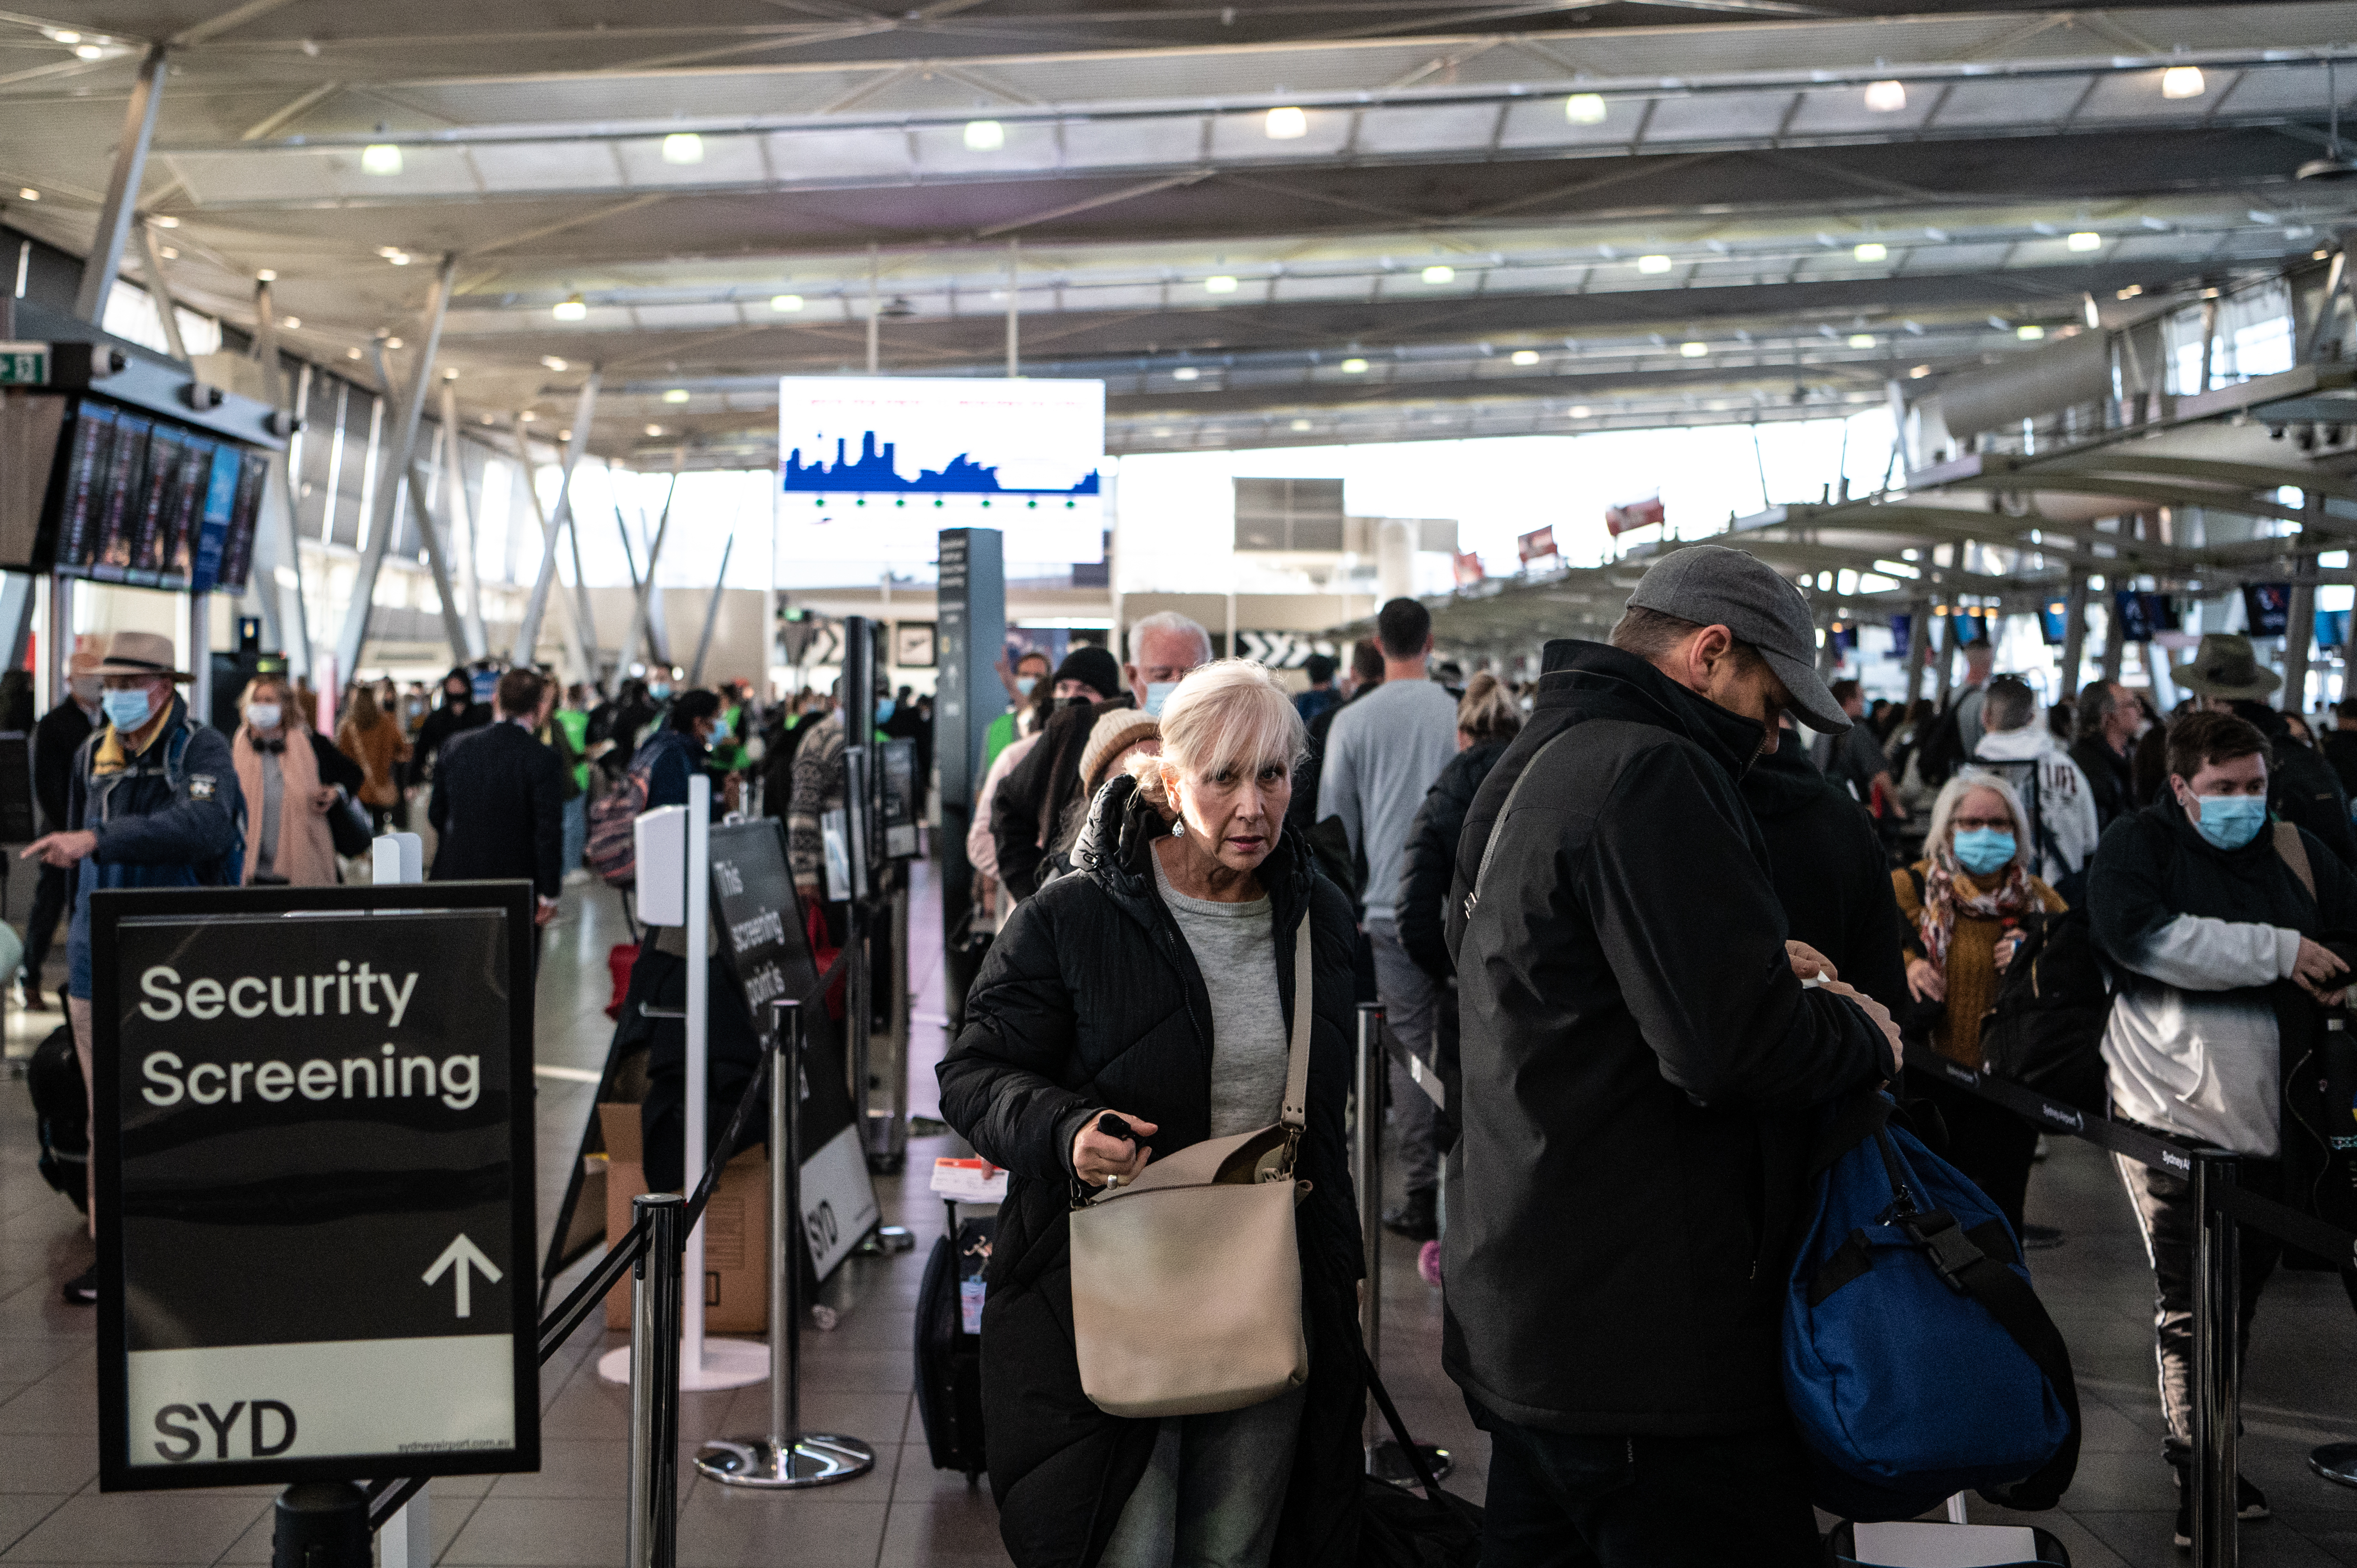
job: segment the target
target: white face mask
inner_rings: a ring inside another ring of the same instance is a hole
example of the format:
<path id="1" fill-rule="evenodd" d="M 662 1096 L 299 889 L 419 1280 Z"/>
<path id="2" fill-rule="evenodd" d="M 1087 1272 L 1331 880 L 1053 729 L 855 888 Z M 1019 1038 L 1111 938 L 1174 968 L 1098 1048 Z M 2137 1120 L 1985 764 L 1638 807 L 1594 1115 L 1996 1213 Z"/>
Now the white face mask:
<path id="1" fill-rule="evenodd" d="M 245 713 L 249 725 L 257 731 L 269 731 L 279 727 L 282 716 L 282 707 L 277 703 L 250 703 Z"/>

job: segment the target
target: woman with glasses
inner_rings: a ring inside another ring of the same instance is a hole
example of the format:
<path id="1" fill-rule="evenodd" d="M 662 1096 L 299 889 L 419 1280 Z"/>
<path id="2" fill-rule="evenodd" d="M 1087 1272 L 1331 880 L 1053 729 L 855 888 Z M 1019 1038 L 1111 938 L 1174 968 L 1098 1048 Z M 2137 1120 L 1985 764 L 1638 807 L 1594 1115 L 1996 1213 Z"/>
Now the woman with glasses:
<path id="1" fill-rule="evenodd" d="M 1893 873 L 1894 889 L 1907 929 L 1902 948 L 1910 993 L 1929 1025 L 1910 1031 L 1943 1056 L 1976 1069 L 1981 1064 L 1981 1026 L 2020 940 L 2025 919 L 2066 909 L 2065 900 L 2029 870 L 2030 851 L 2026 812 L 2011 783 L 1996 775 L 1966 768 L 1944 785 L 1933 804 L 1924 859 Z M 1910 1079 L 1910 1090 L 1938 1105 L 1951 1139 L 1946 1156 L 2000 1208 L 2019 1236 L 2026 1187 L 2038 1129 L 2011 1112 L 1922 1073 Z"/>

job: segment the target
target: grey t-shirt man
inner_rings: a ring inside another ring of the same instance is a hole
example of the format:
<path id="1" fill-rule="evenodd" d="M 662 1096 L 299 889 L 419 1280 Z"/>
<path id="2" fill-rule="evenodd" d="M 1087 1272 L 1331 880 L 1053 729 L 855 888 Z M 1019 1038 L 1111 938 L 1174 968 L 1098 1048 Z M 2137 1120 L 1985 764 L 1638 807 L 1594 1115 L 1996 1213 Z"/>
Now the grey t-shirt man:
<path id="1" fill-rule="evenodd" d="M 1456 753 L 1456 699 L 1441 685 L 1426 680 L 1390 680 L 1339 711 L 1332 721 L 1324 758 L 1317 817 L 1340 816 L 1353 851 L 1365 855 L 1365 918 L 1372 921 L 1394 918 L 1405 841 L 1426 792 Z"/>

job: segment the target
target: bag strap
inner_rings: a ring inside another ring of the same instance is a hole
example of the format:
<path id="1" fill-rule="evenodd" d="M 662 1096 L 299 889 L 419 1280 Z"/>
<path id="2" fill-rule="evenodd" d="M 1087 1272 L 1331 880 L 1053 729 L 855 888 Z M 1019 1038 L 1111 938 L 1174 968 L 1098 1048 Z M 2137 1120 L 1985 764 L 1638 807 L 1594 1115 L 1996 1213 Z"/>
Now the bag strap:
<path id="1" fill-rule="evenodd" d="M 1469 918 L 1480 899 L 1483 882 L 1497 850 L 1501 831 L 1524 786 L 1544 757 L 1572 732 L 1566 729 L 1539 747 L 1517 776 L 1491 826 L 1491 830 L 1478 867 L 1473 889 L 1465 900 L 1465 914 Z"/>
<path id="2" fill-rule="evenodd" d="M 2075 1473 L 2081 1441 L 2081 1412 L 2067 1345 L 2028 1282 L 2004 1262 L 1987 1256 L 1967 1237 L 1951 1215 L 1937 1211 L 1910 1218 L 1942 1221 L 1938 1228 L 1907 1226 L 1925 1245 L 1932 1265 L 1951 1286 L 1978 1303 L 2040 1369 L 2062 1403 L 2070 1422 L 2066 1437 L 2053 1457 L 2041 1469 L 2018 1481 L 1978 1488 L 1993 1502 L 2031 1512 L 2052 1507 L 2068 1488 Z M 1903 1178 L 1904 1163 L 1885 1130 L 1874 1134 L 1896 1184 Z"/>
<path id="3" fill-rule="evenodd" d="M 1413 1441 L 1372 1361 L 1366 1355 L 1361 1343 L 1360 1352 L 1366 1387 L 1381 1411 L 1408 1464 L 1412 1468 L 1428 1500 L 1434 1507 L 1446 1509 L 1438 1480 L 1421 1448 Z"/>
<path id="4" fill-rule="evenodd" d="M 1305 912 L 1296 930 L 1294 1007 L 1286 1079 L 1280 1112 L 1281 1123 L 1297 1133 L 1306 1127 L 1306 1111 L 1310 1050 L 1309 1047 L 1313 995 L 1311 938 L 1308 914 Z"/>
<path id="5" fill-rule="evenodd" d="M 2313 869 L 2298 828 L 2295 823 L 2279 820 L 2274 823 L 2274 838 L 2276 850 L 2313 902 L 2318 896 Z"/>

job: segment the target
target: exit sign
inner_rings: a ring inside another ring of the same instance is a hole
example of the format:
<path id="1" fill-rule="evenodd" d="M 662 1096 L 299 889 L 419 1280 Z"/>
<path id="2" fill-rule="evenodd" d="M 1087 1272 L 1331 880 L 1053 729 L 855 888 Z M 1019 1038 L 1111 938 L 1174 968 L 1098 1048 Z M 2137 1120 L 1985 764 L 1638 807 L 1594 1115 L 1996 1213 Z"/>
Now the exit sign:
<path id="1" fill-rule="evenodd" d="M 0 385 L 43 385 L 48 381 L 49 344 L 30 342 L 0 342 Z"/>

